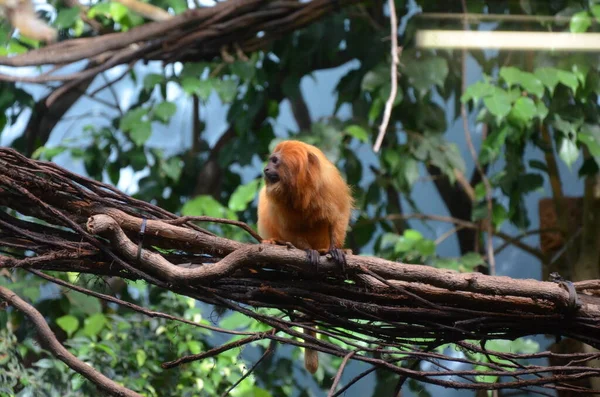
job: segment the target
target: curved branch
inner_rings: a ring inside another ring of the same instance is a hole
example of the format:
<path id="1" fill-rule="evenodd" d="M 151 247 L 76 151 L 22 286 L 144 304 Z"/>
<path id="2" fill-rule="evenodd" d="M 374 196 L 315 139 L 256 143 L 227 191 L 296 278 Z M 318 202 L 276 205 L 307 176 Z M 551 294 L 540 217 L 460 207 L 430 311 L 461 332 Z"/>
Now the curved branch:
<path id="1" fill-rule="evenodd" d="M 59 359 L 72 369 L 80 374 L 95 384 L 102 390 L 110 395 L 132 397 L 142 397 L 141 395 L 118 384 L 105 376 L 89 365 L 83 362 L 73 355 L 59 342 L 41 314 L 32 306 L 27 303 L 10 290 L 4 287 L 0 286 L 0 298 L 1 298 L 25 314 L 34 324 L 37 330 L 41 343 Z"/>
<path id="2" fill-rule="evenodd" d="M 362 0 L 317 0 L 301 3 L 292 3 L 285 1 L 243 0 L 231 0 L 209 7 L 192 9 L 163 21 L 148 23 L 134 28 L 126 32 L 112 33 L 92 37 L 73 39 L 56 43 L 18 55 L 0 57 L 0 65 L 17 67 L 75 63 L 82 60 L 109 56 L 110 60 L 92 70 L 66 75 L 47 74 L 35 77 L 0 75 L 0 80 L 37 82 L 82 79 L 89 77 L 91 73 L 98 73 L 109 68 L 105 64 L 114 65 L 139 60 L 160 60 L 168 62 L 185 61 L 209 61 L 220 55 L 220 50 L 226 45 L 233 44 L 243 52 L 249 52 L 258 50 L 283 34 L 303 27 L 334 11 L 339 7 L 357 3 Z"/>
<path id="3" fill-rule="evenodd" d="M 419 265 L 402 264 L 374 257 L 347 255 L 348 269 L 356 273 L 363 266 L 381 277 L 398 281 L 424 283 L 451 291 L 461 291 L 491 295 L 513 296 L 548 301 L 564 308 L 569 306 L 569 294 L 556 283 L 531 280 L 518 280 L 502 276 L 488 276 L 477 273 L 461 273 Z M 314 273 L 304 251 L 287 247 L 264 244 L 243 244 L 216 237 L 200 235 L 201 239 L 196 240 L 195 245 L 205 249 L 209 248 L 213 240 L 220 239 L 229 243 L 229 248 L 222 247 L 222 251 L 230 251 L 228 255 L 215 264 L 193 269 L 182 268 L 174 265 L 158 254 L 147 250 L 142 250 L 139 263 L 144 270 L 171 283 L 187 284 L 206 283 L 225 277 L 248 265 L 273 266 L 277 267 L 283 264 L 306 274 Z M 90 216 L 87 226 L 90 233 L 106 235 L 116 250 L 130 261 L 137 261 L 137 246 L 130 240 L 119 226 L 119 222 L 107 215 Z M 319 261 L 319 268 L 326 272 L 335 273 L 337 266 L 329 256 L 320 256 Z M 160 221 L 152 221 L 156 231 L 160 230 L 165 223 Z M 600 309 L 590 306 L 585 310 L 600 314 Z M 162 231 L 173 239 L 173 229 Z M 178 232 L 187 232 L 182 227 Z"/>

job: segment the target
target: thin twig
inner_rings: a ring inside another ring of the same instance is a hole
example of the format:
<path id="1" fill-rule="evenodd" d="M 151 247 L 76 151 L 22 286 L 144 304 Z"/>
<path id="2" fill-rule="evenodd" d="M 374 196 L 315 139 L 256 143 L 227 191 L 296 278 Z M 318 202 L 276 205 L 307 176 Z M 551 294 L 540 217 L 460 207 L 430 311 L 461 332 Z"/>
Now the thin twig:
<path id="1" fill-rule="evenodd" d="M 268 336 L 274 334 L 275 330 L 255 334 L 214 348 L 202 353 L 185 356 L 173 361 L 165 362 L 161 364 L 161 367 L 165 369 L 169 369 L 194 361 L 200 360 L 218 355 L 224 352 L 259 340 L 268 338 Z"/>
<path id="2" fill-rule="evenodd" d="M 357 223 L 357 225 L 382 221 L 383 220 L 389 220 L 391 221 L 400 219 L 404 220 L 415 219 L 427 220 L 451 223 L 468 229 L 479 230 L 480 226 L 473 222 L 453 217 L 430 214 L 416 213 L 411 214 L 390 214 L 384 217 L 367 219 Z M 531 246 L 519 240 L 519 237 L 513 237 L 505 233 L 496 230 L 495 235 L 499 238 L 520 249 L 534 256 L 542 261 L 546 261 L 546 256 L 542 251 Z"/>
<path id="3" fill-rule="evenodd" d="M 398 37 L 397 28 L 398 24 L 394 0 L 388 0 L 389 11 L 390 13 L 391 37 L 391 70 L 390 74 L 391 80 L 391 87 L 390 94 L 386 102 L 382 121 L 379 127 L 378 135 L 373 149 L 376 154 L 379 151 L 383 140 L 386 133 L 391 115 L 392 108 L 397 94 L 398 84 L 398 70 L 400 49 L 398 46 Z"/>
<path id="4" fill-rule="evenodd" d="M 487 219 L 486 223 L 487 235 L 486 243 L 487 249 L 487 259 L 489 267 L 489 274 L 493 276 L 496 272 L 496 267 L 493 244 L 494 229 L 493 222 L 493 212 L 492 189 L 490 182 L 479 162 L 477 153 L 472 140 L 468 122 L 467 112 L 465 103 L 461 102 L 461 113 L 466 141 L 470 152 L 477 169 L 480 174 L 485 187 L 487 208 Z M 462 62 L 461 60 L 462 74 L 461 90 L 464 94 L 466 87 L 467 72 L 466 67 L 467 50 L 463 48 L 462 53 Z M 461 0 L 463 10 L 463 14 L 467 14 L 466 0 Z M 463 21 L 464 30 L 468 30 L 468 24 L 466 18 Z"/>
<path id="5" fill-rule="evenodd" d="M 276 341 L 272 339 L 268 347 L 261 357 L 253 364 L 251 368 L 222 394 L 221 397 L 225 397 L 226 396 L 255 370 L 261 362 L 271 354 L 273 353 Z"/>
<path id="6" fill-rule="evenodd" d="M 190 321 L 183 318 L 156 311 L 150 310 L 129 302 L 116 298 L 112 296 L 100 293 L 75 285 L 54 277 L 48 275 L 40 271 L 33 269 L 25 269 L 29 272 L 39 277 L 51 282 L 84 294 L 91 296 L 110 302 L 120 305 L 153 318 L 162 318 L 175 321 L 221 333 L 236 335 L 256 335 L 256 332 L 251 332 L 235 331 Z"/>
<path id="7" fill-rule="evenodd" d="M 437 245 L 444 241 L 451 236 L 461 230 L 465 228 L 464 226 L 457 226 L 447 231 L 435 240 L 434 244 Z"/>
<path id="8" fill-rule="evenodd" d="M 191 221 L 204 222 L 209 222 L 225 224 L 234 225 L 239 227 L 247 232 L 258 242 L 262 242 L 261 236 L 257 233 L 247 224 L 243 222 L 234 220 L 217 218 L 213 217 L 205 216 L 186 216 L 166 221 L 164 222 L 175 225 L 181 225 Z"/>
<path id="9" fill-rule="evenodd" d="M 346 365 L 349 359 L 357 352 L 353 351 L 352 351 L 345 356 L 344 357 L 335 377 L 334 381 L 329 391 L 328 396 L 328 397 L 332 397 L 337 386 L 341 378 L 341 376 Z"/>

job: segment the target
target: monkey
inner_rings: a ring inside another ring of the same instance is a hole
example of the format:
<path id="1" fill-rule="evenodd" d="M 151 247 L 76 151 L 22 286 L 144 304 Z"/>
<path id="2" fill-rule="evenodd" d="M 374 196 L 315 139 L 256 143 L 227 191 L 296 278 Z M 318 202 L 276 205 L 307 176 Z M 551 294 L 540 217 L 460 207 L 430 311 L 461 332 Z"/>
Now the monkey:
<path id="1" fill-rule="evenodd" d="M 265 183 L 259 194 L 257 227 L 259 234 L 265 243 L 288 243 L 307 252 L 308 259 L 314 266 L 318 266 L 319 252 L 323 253 L 328 252 L 337 263 L 341 265 L 344 273 L 346 261 L 342 247 L 344 243 L 354 203 L 351 188 L 342 177 L 336 166 L 315 146 L 296 140 L 287 140 L 279 143 L 270 155 L 263 171 Z M 305 349 L 305 368 L 313 375 L 318 368 L 318 355 L 316 351 Z M 303 332 L 314 337 L 314 331 L 306 330 Z"/>
<path id="2" fill-rule="evenodd" d="M 5 16 L 13 27 L 19 30 L 21 35 L 37 40 L 43 41 L 47 43 L 51 43 L 57 41 L 57 31 L 37 16 L 33 7 L 31 0 L 0 0 L 0 16 Z"/>

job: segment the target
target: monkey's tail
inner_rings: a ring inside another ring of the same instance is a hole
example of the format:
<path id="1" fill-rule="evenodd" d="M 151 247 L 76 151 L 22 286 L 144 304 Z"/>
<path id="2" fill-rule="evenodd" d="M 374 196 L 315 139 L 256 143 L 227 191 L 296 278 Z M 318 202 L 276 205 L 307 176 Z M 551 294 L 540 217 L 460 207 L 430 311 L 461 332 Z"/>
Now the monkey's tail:
<path id="1" fill-rule="evenodd" d="M 319 365 L 318 352 L 311 349 L 305 348 L 305 368 L 313 375 L 317 370 Z M 316 333 L 312 330 L 304 329 L 304 333 L 313 337 L 316 337 Z"/>

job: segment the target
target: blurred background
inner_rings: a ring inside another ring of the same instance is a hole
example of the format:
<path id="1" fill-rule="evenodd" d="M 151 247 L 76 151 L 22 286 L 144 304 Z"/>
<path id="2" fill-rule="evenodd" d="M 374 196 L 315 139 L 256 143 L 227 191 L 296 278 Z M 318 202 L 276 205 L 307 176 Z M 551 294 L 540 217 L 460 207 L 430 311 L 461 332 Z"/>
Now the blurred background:
<path id="1" fill-rule="evenodd" d="M 28 83 L 23 76 L 39 76 L 52 66 L 0 67 L 0 145 L 12 147 L 33 158 L 53 161 L 74 172 L 115 185 L 124 192 L 181 215 L 204 215 L 242 220 L 255 228 L 257 191 L 261 186 L 261 171 L 270 150 L 280 139 L 300 139 L 318 146 L 336 163 L 352 186 L 357 203 L 346 244 L 354 253 L 431 266 L 523 278 L 546 279 L 555 270 L 570 281 L 598 278 L 600 230 L 584 220 L 599 196 L 600 132 L 598 124 L 600 0 L 395 1 L 398 35 L 398 89 L 380 151 L 372 150 L 392 88 L 389 2 L 373 0 L 342 6 L 300 29 L 281 36 L 257 52 L 231 48 L 224 56 L 196 61 L 167 63 L 152 61 L 118 65 L 67 88 L 62 82 Z M 223 394 L 261 355 L 267 345 L 261 342 L 216 358 L 165 371 L 159 363 L 229 341 L 229 337 L 162 320 L 152 319 L 71 291 L 66 292 L 25 272 L 10 272 L 0 269 L 0 282 L 34 303 L 69 350 L 108 376 L 148 396 L 210 396 Z M 64 365 L 41 350 L 18 311 L 0 314 L 0 396 L 91 396 L 94 389 Z M 303 370 L 301 349 L 281 346 L 232 392 L 232 396 L 325 396 L 342 359 L 321 355 L 321 367 L 314 378 Z M 69 280 L 159 310 L 227 328 L 256 330 L 264 327 L 239 314 L 216 310 L 211 306 L 144 284 L 72 274 Z M 102 33 L 126 31 L 147 21 L 120 3 L 101 0 L 83 4 L 87 13 L 74 12 L 67 2 L 35 3 L 36 11 L 59 30 L 60 41 L 94 35 L 82 14 L 100 23 Z M 586 347 L 542 335 L 510 341 L 493 341 L 495 349 L 508 352 L 575 351 Z M 346 395 L 391 396 L 397 382 L 392 375 L 378 370 L 357 383 Z M 37 48 L 40 43 L 22 36 L 3 20 L 0 35 L 0 55 L 10 56 Z M 411 380 L 403 389 L 403 396 L 484 396 L 492 392 L 454 391 Z M 214 7 L 214 1 L 154 0 L 150 3 L 176 14 L 191 8 Z M 244 232 L 226 225 L 209 225 L 214 233 L 241 241 L 251 241 Z M 342 386 L 369 366 L 352 362 L 342 374 Z M 86 60 L 70 64 L 63 72 L 77 72 L 86 66 Z M 526 392 L 510 390 L 493 393 L 502 396 L 526 396 Z M 463 354 L 446 345 L 446 354 Z M 497 376 L 478 380 L 493 383 Z M 488 230 L 494 234 L 488 246 Z"/>

